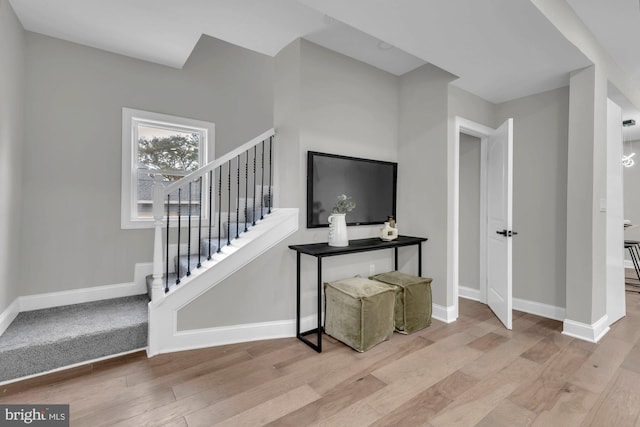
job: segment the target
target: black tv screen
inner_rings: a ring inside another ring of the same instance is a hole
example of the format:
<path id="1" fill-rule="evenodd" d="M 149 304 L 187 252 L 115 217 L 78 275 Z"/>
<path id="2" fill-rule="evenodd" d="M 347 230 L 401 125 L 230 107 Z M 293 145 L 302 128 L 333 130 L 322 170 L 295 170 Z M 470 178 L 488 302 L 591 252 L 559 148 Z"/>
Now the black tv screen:
<path id="1" fill-rule="evenodd" d="M 347 225 L 383 224 L 390 215 L 396 216 L 396 203 L 397 163 L 350 157 L 309 151 L 307 162 L 307 228 L 325 227 L 329 225 L 328 218 L 339 196 L 343 194 L 351 197 L 356 206 L 346 217 Z"/>

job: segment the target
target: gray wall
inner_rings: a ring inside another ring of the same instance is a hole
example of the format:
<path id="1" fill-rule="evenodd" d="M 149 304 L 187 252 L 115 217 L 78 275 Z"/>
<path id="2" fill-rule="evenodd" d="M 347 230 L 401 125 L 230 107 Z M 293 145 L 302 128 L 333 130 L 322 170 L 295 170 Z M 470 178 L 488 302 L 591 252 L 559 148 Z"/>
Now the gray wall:
<path id="1" fill-rule="evenodd" d="M 449 166 L 448 145 L 449 126 L 448 93 L 449 83 L 456 77 L 434 65 L 427 64 L 402 76 L 400 84 L 400 114 L 398 160 L 400 165 L 398 173 L 398 216 L 404 224 L 400 231 L 405 234 L 428 237 L 429 241 L 424 244 L 423 257 L 423 275 L 433 279 L 433 302 L 441 306 L 453 306 L 453 294 L 447 290 L 448 265 L 447 246 L 447 228 L 451 217 L 448 211 L 448 170 Z M 410 259 L 408 265 L 415 271 L 415 263 Z"/>
<path id="2" fill-rule="evenodd" d="M 284 242 L 263 255 L 180 311 L 178 317 L 178 329 L 183 330 L 295 318 L 295 254 L 286 247 L 290 244 L 328 241 L 328 228 L 306 230 L 306 154 L 310 150 L 392 161 L 397 160 L 398 144 L 398 78 L 392 75 L 301 39 L 293 43 L 276 56 L 274 116 L 277 130 L 277 160 L 281 169 L 276 189 L 282 207 L 300 207 L 300 230 Z M 359 274 L 367 276 L 371 263 L 376 272 L 388 271 L 393 267 L 391 254 L 374 252 L 326 259 L 324 263 L 324 279 L 330 281 Z M 316 259 L 305 257 L 303 261 L 302 281 L 303 285 L 303 317 L 315 311 Z M 348 227 L 349 239 L 376 236 L 380 226 Z M 399 225 L 401 232 L 407 232 L 401 215 Z"/>
<path id="3" fill-rule="evenodd" d="M 19 276 L 20 230 L 21 226 L 22 164 L 23 129 L 24 125 L 24 106 L 23 102 L 25 85 L 24 77 L 25 67 L 24 62 L 25 40 L 24 31 L 7 0 L 0 0 L 0 314 L 19 296 L 20 288 Z"/>
<path id="4" fill-rule="evenodd" d="M 459 185 L 459 286 L 480 290 L 480 205 L 480 179 L 481 147 L 480 138 L 462 134 L 460 138 Z"/>
<path id="5" fill-rule="evenodd" d="M 497 105 L 496 113 L 497 125 L 510 117 L 514 119 L 513 178 L 513 228 L 519 233 L 513 240 L 513 297 L 565 308 L 566 254 L 568 122 L 569 118 L 569 87 L 558 89 L 525 97 Z"/>
<path id="6" fill-rule="evenodd" d="M 26 295 L 127 282 L 132 282 L 135 262 L 149 262 L 152 258 L 152 230 L 121 230 L 120 225 L 121 137 L 121 108 L 128 107 L 209 121 L 216 123 L 216 155 L 221 155 L 273 126 L 273 59 L 206 36 L 202 37 L 183 69 L 179 70 L 121 56 L 32 33 L 26 33 L 26 111 L 30 126 L 25 127 L 23 228 L 21 254 L 22 263 L 21 294 Z M 37 268 L 32 267 L 31 261 L 37 261 Z"/>
<path id="7" fill-rule="evenodd" d="M 495 118 L 496 108 L 495 104 L 489 102 L 480 97 L 457 87 L 452 84 L 449 87 L 448 105 L 451 125 L 453 125 L 453 119 L 457 116 L 492 128 L 496 127 Z M 451 132 L 454 132 L 452 126 Z"/>
<path id="8" fill-rule="evenodd" d="M 607 79 L 600 66 L 592 66 L 572 73 L 570 79 L 570 101 L 567 180 L 567 209 L 566 306 L 566 319 L 590 325 L 601 319 L 606 313 L 606 213 L 601 211 L 600 206 L 602 200 L 606 200 L 606 169 Z"/>

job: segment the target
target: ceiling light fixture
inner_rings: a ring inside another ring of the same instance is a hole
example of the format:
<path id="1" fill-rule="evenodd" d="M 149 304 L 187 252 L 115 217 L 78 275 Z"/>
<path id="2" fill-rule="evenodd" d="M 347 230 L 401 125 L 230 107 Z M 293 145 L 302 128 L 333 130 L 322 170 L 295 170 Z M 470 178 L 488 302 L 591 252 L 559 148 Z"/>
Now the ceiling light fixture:
<path id="1" fill-rule="evenodd" d="M 383 50 L 389 50 L 393 48 L 394 46 L 390 44 L 383 41 L 379 41 L 377 45 L 378 49 Z"/>
<path id="2" fill-rule="evenodd" d="M 632 157 L 636 155 L 635 154 L 631 145 L 631 141 L 629 139 L 629 147 L 630 151 L 632 151 L 629 155 L 623 155 L 622 159 L 622 163 L 624 167 L 630 167 L 634 166 L 635 162 L 634 158 Z M 628 127 L 633 126 L 636 124 L 635 120 L 631 119 L 627 120 L 623 120 L 623 127 Z M 624 142 L 625 142 L 623 137 L 623 150 L 624 148 Z"/>

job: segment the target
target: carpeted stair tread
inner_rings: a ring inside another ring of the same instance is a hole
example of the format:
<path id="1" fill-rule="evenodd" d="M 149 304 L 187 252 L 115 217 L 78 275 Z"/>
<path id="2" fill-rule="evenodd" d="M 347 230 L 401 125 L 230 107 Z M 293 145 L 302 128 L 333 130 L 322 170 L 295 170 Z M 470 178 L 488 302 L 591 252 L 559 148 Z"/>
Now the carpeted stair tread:
<path id="1" fill-rule="evenodd" d="M 133 296 L 51 308 L 20 313 L 0 338 L 0 382 L 39 373 L 66 366 L 111 355 L 146 347 L 147 343 L 148 295 Z"/>

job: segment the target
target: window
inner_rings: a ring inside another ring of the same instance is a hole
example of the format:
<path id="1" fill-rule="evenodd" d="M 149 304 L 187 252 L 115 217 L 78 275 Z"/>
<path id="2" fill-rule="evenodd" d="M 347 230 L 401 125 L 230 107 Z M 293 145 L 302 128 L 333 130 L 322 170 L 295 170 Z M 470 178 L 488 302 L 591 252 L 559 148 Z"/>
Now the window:
<path id="1" fill-rule="evenodd" d="M 160 174 L 165 182 L 175 181 L 196 170 L 207 162 L 207 148 L 213 147 L 214 135 L 214 127 L 213 123 L 126 108 L 122 110 L 122 153 L 123 157 L 122 176 L 121 228 L 153 228 L 153 197 L 154 175 Z"/>

